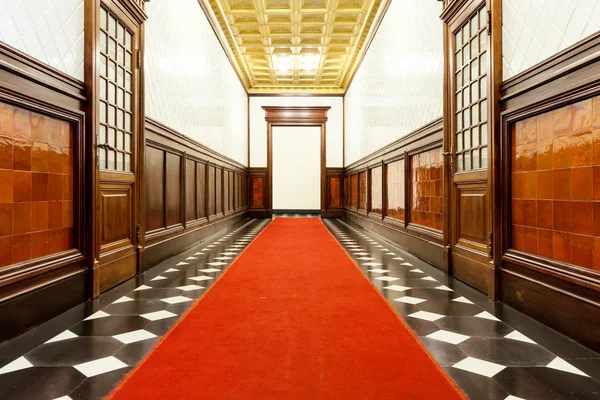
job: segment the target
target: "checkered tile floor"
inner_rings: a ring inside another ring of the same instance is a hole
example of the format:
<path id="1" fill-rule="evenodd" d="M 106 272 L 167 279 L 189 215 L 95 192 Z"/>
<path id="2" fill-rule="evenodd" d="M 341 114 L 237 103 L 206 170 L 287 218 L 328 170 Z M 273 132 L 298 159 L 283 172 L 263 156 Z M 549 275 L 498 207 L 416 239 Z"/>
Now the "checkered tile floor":
<path id="1" fill-rule="evenodd" d="M 413 330 L 435 359 L 472 399 L 600 399 L 600 355 L 576 343 L 506 306 L 496 302 L 376 236 L 353 228 L 338 219 L 323 221 L 375 286 Z M 144 274 L 123 284 L 94 300 L 81 305 L 9 342 L 0 345 L 0 399 L 62 399 L 101 399 L 147 354 L 178 319 L 206 290 L 267 224 L 268 220 L 254 220 L 226 235 L 212 239 L 163 263 Z"/>

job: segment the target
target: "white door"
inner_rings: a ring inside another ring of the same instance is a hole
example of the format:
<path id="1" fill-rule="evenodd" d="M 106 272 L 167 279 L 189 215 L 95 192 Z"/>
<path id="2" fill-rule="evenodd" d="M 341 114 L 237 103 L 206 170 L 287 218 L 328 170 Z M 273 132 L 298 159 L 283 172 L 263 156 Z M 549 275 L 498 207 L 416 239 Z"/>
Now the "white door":
<path id="1" fill-rule="evenodd" d="M 272 156 L 273 160 L 272 171 L 273 210 L 307 210 L 320 211 L 321 187 L 320 181 L 321 175 L 321 127 L 280 127 L 274 126 L 272 130 Z"/>

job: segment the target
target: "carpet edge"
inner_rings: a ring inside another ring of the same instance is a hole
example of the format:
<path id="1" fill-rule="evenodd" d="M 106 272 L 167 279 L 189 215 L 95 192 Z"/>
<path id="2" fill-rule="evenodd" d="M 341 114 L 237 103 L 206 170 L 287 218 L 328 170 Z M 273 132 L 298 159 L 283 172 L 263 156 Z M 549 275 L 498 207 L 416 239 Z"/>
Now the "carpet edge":
<path id="1" fill-rule="evenodd" d="M 204 294 L 193 303 L 188 310 L 187 310 L 181 315 L 179 319 L 155 345 L 132 370 L 128 372 L 118 384 L 111 391 L 107 396 L 103 397 L 103 400 L 110 400 L 126 383 L 133 375 L 133 374 L 145 364 L 150 357 L 175 330 L 200 303 L 207 295 L 231 269 L 238 261 L 241 257 L 251 246 L 272 224 L 273 220 L 270 220 L 262 230 L 248 245 L 242 252 L 238 254 L 229 266 L 215 281 L 212 286 L 209 287 Z"/>
<path id="2" fill-rule="evenodd" d="M 458 391 L 460 395 L 462 395 L 465 400 L 469 399 L 465 392 L 457 384 L 446 372 L 443 367 L 439 364 L 424 345 L 418 338 L 418 337 L 402 317 L 400 317 L 392 306 L 383 295 L 367 277 L 360 268 L 358 264 L 336 238 L 323 222 L 320 218 L 319 220 L 322 226 L 358 271 L 362 277 L 370 286 L 372 290 L 376 292 L 379 297 L 394 315 L 405 327 L 414 340 L 420 347 L 446 379 L 452 387 Z"/>

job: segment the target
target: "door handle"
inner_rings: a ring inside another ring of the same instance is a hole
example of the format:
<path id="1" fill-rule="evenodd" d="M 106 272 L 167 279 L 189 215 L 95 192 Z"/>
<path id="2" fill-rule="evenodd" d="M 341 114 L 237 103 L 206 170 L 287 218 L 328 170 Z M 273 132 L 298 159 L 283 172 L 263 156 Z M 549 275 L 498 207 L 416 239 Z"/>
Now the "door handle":
<path id="1" fill-rule="evenodd" d="M 104 144 L 98 144 L 97 147 L 100 148 L 107 150 L 116 151 L 117 149 L 107 143 L 102 143 Z"/>

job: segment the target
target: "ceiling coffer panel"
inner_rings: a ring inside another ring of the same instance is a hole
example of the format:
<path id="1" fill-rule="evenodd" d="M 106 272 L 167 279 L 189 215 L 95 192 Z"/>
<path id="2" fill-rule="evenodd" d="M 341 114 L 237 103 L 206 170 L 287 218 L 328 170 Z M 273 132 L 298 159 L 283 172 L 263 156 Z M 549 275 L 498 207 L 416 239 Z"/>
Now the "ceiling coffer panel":
<path id="1" fill-rule="evenodd" d="M 212 24 L 220 28 L 219 36 L 227 42 L 225 47 L 249 93 L 272 93 L 305 92 L 344 93 L 362 57 L 389 0 L 199 0 L 205 9 Z"/>

